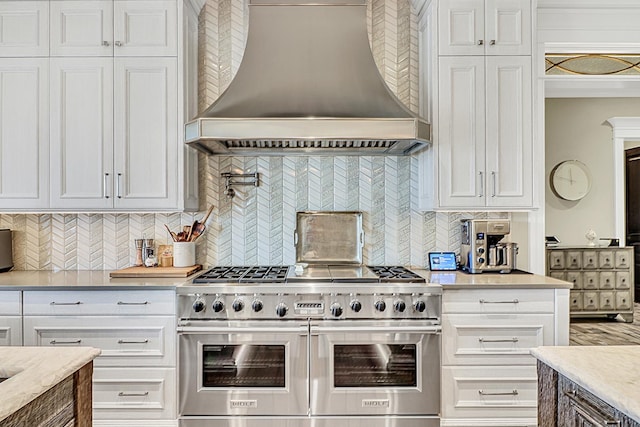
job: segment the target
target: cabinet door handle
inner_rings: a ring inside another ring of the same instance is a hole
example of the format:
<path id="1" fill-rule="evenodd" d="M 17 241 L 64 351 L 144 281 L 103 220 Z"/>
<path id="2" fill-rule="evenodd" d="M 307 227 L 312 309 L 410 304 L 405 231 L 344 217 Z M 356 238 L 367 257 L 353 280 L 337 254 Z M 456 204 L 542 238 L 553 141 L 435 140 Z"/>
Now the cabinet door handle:
<path id="1" fill-rule="evenodd" d="M 480 298 L 479 303 L 484 304 L 518 304 L 519 302 L 519 300 L 518 299 L 514 299 L 509 301 L 491 301 L 483 299 L 481 299 Z"/>
<path id="2" fill-rule="evenodd" d="M 484 45 L 484 40 L 480 39 L 481 40 L 478 40 L 477 44 L 480 46 Z"/>
<path id="3" fill-rule="evenodd" d="M 486 392 L 482 390 L 478 390 L 479 395 L 484 396 L 505 396 L 510 395 L 515 396 L 519 394 L 518 390 L 516 389 L 513 390 L 509 392 Z"/>
<path id="4" fill-rule="evenodd" d="M 110 42 L 105 40 L 105 41 L 102 42 L 102 46 L 108 47 L 109 45 L 110 47 Z"/>
<path id="5" fill-rule="evenodd" d="M 118 173 L 117 176 L 117 184 L 116 188 L 117 192 L 116 196 L 119 200 L 120 199 L 122 198 L 121 193 L 121 183 L 122 173 Z"/>
<path id="6" fill-rule="evenodd" d="M 150 341 L 148 339 L 140 340 L 127 340 L 119 339 L 118 342 L 118 344 L 146 344 Z"/>
<path id="7" fill-rule="evenodd" d="M 581 415 L 591 423 L 597 426 L 620 426 L 621 422 L 617 419 L 610 419 L 595 408 L 586 400 L 579 397 L 576 390 L 571 390 L 567 391 L 565 390 L 563 394 L 569 398 L 571 406 Z"/>
<path id="8" fill-rule="evenodd" d="M 123 397 L 144 397 L 149 395 L 149 392 L 137 393 L 132 393 L 122 392 L 122 391 L 118 393 L 118 396 Z"/>
<path id="9" fill-rule="evenodd" d="M 120 47 L 124 44 L 120 41 L 115 41 L 114 44 L 116 46 Z"/>
<path id="10" fill-rule="evenodd" d="M 148 301 L 140 302 L 127 302 L 119 301 L 118 300 L 117 305 L 148 305 L 149 303 Z"/>
<path id="11" fill-rule="evenodd" d="M 52 305 L 68 306 L 71 305 L 79 305 L 83 303 L 81 301 L 71 302 L 57 302 L 53 301 L 49 304 Z"/>
<path id="12" fill-rule="evenodd" d="M 110 191 L 108 190 L 109 184 L 109 173 L 105 173 L 104 176 L 104 194 L 103 194 L 106 199 L 110 198 Z"/>
<path id="13" fill-rule="evenodd" d="M 493 40 L 490 40 L 490 45 L 492 45 L 492 46 L 496 44 L 496 40 L 495 39 L 491 39 Z"/>
<path id="14" fill-rule="evenodd" d="M 492 178 L 492 197 L 495 197 L 496 195 L 496 172 L 494 171 L 491 172 Z"/>
<path id="15" fill-rule="evenodd" d="M 51 345 L 63 344 L 79 344 L 83 341 L 80 339 L 76 340 L 64 341 L 52 340 L 50 342 Z"/>
<path id="16" fill-rule="evenodd" d="M 509 342 L 516 343 L 520 340 L 516 337 L 514 337 L 510 339 L 486 339 L 482 337 L 478 339 L 480 343 L 494 343 Z"/>
<path id="17" fill-rule="evenodd" d="M 479 173 L 480 189 L 480 193 L 478 197 L 484 197 L 484 177 L 483 179 L 484 174 L 481 170 Z"/>

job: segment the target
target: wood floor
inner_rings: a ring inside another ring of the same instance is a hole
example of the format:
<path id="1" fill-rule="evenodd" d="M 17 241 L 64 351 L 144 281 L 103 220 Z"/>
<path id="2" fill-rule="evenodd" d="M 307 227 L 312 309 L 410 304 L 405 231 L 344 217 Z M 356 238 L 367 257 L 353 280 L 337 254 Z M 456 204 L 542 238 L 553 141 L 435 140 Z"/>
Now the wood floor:
<path id="1" fill-rule="evenodd" d="M 591 319 L 571 319 L 570 326 L 570 345 L 640 345 L 640 303 L 635 303 L 633 323 L 625 323 L 620 320 L 609 320 L 601 318 Z"/>

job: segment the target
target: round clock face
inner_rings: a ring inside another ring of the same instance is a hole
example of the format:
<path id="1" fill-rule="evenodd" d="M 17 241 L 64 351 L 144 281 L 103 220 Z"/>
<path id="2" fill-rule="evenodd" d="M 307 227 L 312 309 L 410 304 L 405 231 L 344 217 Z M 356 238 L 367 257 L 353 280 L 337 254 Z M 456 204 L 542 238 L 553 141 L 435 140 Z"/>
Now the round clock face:
<path id="1" fill-rule="evenodd" d="M 550 175 L 550 182 L 552 191 L 559 197 L 565 200 L 574 201 L 580 200 L 587 195 L 591 187 L 591 175 L 586 165 L 576 160 L 564 161 L 555 166 Z"/>

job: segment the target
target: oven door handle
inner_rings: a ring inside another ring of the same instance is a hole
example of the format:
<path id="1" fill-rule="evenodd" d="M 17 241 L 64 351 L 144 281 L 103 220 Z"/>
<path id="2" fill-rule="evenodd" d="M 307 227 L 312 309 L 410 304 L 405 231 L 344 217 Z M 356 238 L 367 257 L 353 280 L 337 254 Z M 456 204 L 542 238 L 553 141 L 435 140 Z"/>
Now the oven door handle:
<path id="1" fill-rule="evenodd" d="M 302 325 L 294 327 L 255 327 L 251 326 L 241 327 L 225 326 L 221 327 L 217 326 L 206 326 L 178 326 L 177 332 L 183 334 L 201 334 L 205 333 L 222 334 L 253 333 L 251 334 L 262 333 L 272 333 L 276 334 L 297 333 L 306 334 L 308 333 L 308 329 L 307 325 Z"/>
<path id="2" fill-rule="evenodd" d="M 337 324 L 334 326 L 327 326 L 329 327 L 312 325 L 311 330 L 311 334 L 334 333 L 343 333 L 347 332 L 352 333 L 409 333 L 434 334 L 440 334 L 442 329 L 440 325 L 434 326 L 370 326 L 342 326 Z"/>

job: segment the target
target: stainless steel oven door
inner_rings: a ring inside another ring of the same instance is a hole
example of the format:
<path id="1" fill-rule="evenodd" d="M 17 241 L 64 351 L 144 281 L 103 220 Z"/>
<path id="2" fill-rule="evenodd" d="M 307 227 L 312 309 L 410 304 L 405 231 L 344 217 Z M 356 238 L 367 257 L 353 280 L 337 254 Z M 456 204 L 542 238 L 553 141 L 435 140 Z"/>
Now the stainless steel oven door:
<path id="1" fill-rule="evenodd" d="M 178 327 L 179 341 L 179 415 L 306 415 L 308 411 L 308 326 L 306 322 L 260 322 L 192 321 L 189 325 Z"/>
<path id="2" fill-rule="evenodd" d="M 310 369 L 311 415 L 438 415 L 440 408 L 440 326 L 427 321 L 326 321 L 311 323 Z"/>

